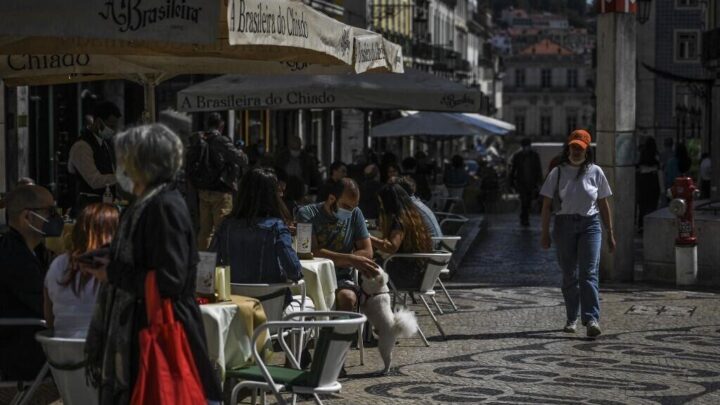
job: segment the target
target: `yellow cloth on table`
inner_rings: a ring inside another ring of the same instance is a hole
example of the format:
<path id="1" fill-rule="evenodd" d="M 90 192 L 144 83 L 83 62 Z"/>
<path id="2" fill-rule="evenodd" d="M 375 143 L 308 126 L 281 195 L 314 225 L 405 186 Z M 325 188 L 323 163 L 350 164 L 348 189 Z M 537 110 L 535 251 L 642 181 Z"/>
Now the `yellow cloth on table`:
<path id="1" fill-rule="evenodd" d="M 231 295 L 230 298 L 233 303 L 237 305 L 239 315 L 235 317 L 245 323 L 245 331 L 248 331 L 248 337 L 252 338 L 255 328 L 267 322 L 267 317 L 261 304 L 257 299 L 238 295 Z M 265 330 L 256 343 L 258 352 L 262 354 L 265 360 L 269 360 L 272 351 L 268 344 L 269 340 L 267 329 Z"/>

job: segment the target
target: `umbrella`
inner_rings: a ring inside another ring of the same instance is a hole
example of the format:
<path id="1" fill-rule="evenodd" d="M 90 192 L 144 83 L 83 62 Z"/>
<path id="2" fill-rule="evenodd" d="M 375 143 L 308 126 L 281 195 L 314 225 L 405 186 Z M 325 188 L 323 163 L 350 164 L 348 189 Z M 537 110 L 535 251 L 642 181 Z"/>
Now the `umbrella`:
<path id="1" fill-rule="evenodd" d="M 455 118 L 452 113 L 434 112 L 421 112 L 393 120 L 372 128 L 371 136 L 377 138 L 384 138 L 414 136 L 446 138 L 451 138 L 477 135 L 478 131 L 472 127 Z"/>
<path id="2" fill-rule="evenodd" d="M 490 118 L 477 114 L 448 113 L 440 112 L 419 112 L 390 121 L 372 128 L 371 137 L 393 137 L 416 136 L 446 138 L 487 134 L 496 135 L 506 135 L 509 131 L 502 132 L 496 127 L 491 127 L 489 123 Z M 491 119 L 502 123 L 506 128 L 511 125 L 502 121 Z M 494 130 L 489 132 L 488 127 Z"/>
<path id="3" fill-rule="evenodd" d="M 403 72 L 401 47 L 372 32 L 348 26 L 296 0 L 228 0 L 225 14 L 222 9 L 223 0 L 188 0 L 181 3 L 174 0 L 144 0 L 135 2 L 115 0 L 7 0 L 0 3 L 0 16 L 4 17 L 0 30 L 0 77 L 8 77 L 8 84 L 57 84 L 78 81 L 124 78 L 141 82 L 146 88 L 146 110 L 154 112 L 154 88 L 159 82 L 178 74 L 243 72 L 245 68 L 269 72 L 283 72 L 278 61 L 297 66 L 308 63 L 352 66 L 351 71 L 378 70 Z M 248 61 L 275 61 L 263 68 Z"/>
<path id="4" fill-rule="evenodd" d="M 461 85 L 437 76 L 413 69 L 406 69 L 405 74 L 378 73 L 355 75 L 344 74 L 303 76 L 295 75 L 286 75 L 274 76 L 270 79 L 261 75 L 227 75 L 196 84 L 178 92 L 178 109 L 187 112 L 221 110 L 235 108 L 282 109 L 311 108 L 359 108 L 382 109 L 414 109 L 436 111 L 479 111 L 481 101 L 480 92 L 471 90 Z"/>

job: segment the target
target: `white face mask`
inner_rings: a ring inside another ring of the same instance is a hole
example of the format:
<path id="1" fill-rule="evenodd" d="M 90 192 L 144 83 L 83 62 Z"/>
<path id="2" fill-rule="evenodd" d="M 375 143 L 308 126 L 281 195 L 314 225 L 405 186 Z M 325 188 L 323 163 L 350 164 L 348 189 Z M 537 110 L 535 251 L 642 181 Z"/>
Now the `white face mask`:
<path id="1" fill-rule="evenodd" d="M 102 139 L 106 140 L 110 140 L 113 136 L 115 132 L 115 131 L 106 125 L 105 126 L 103 123 L 104 127 L 99 133 L 99 135 Z"/>
<path id="2" fill-rule="evenodd" d="M 120 186 L 125 192 L 132 193 L 134 189 L 134 183 L 132 179 L 130 179 L 125 171 L 124 167 L 118 165 L 115 176 L 117 181 Z"/>

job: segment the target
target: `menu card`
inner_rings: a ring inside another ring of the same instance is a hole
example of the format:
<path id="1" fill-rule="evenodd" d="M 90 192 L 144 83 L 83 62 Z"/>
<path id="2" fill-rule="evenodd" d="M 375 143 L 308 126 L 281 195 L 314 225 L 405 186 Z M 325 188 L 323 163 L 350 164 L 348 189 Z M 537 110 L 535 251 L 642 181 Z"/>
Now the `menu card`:
<path id="1" fill-rule="evenodd" d="M 312 258 L 312 252 L 311 248 L 312 244 L 312 224 L 308 223 L 297 223 L 296 246 L 296 250 L 300 258 Z"/>
<path id="2" fill-rule="evenodd" d="M 216 289 L 216 253 L 210 252 L 199 252 L 200 260 L 197 267 L 196 286 L 196 293 L 203 296 L 214 296 Z"/>

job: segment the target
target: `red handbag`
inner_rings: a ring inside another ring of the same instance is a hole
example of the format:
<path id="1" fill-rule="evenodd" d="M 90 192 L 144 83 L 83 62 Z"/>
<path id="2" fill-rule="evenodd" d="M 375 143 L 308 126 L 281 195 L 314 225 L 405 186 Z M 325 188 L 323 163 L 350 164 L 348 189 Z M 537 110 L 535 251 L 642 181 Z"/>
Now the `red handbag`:
<path id="1" fill-rule="evenodd" d="M 142 330 L 139 337 L 140 355 L 139 371 L 132 394 L 131 405 L 163 405 L 194 405 L 207 403 L 201 381 L 188 343 L 183 325 L 175 320 L 171 299 L 161 299 L 157 285 L 155 271 L 150 271 L 145 279 L 145 292 L 148 327 Z"/>

